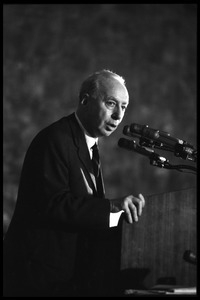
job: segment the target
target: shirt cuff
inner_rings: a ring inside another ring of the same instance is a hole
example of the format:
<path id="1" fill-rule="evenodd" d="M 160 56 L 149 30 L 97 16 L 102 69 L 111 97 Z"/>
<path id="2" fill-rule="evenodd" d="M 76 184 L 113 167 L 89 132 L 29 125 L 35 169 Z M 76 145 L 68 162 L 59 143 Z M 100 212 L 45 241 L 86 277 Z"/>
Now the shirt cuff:
<path id="1" fill-rule="evenodd" d="M 109 227 L 114 227 L 118 226 L 118 223 L 121 215 L 123 211 L 123 210 L 116 213 L 110 213 L 109 220 Z"/>

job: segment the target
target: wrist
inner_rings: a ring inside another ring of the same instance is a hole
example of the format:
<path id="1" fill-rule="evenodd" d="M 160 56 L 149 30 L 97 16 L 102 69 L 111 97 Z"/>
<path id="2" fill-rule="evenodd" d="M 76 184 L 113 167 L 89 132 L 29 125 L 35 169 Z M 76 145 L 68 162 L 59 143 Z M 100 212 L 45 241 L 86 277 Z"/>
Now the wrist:
<path id="1" fill-rule="evenodd" d="M 110 207 L 110 212 L 113 213 L 114 211 L 114 205 L 113 201 L 109 199 Z"/>
<path id="2" fill-rule="evenodd" d="M 120 202 L 116 199 L 109 199 L 110 205 L 110 212 L 115 213 L 116 213 L 122 210 Z"/>

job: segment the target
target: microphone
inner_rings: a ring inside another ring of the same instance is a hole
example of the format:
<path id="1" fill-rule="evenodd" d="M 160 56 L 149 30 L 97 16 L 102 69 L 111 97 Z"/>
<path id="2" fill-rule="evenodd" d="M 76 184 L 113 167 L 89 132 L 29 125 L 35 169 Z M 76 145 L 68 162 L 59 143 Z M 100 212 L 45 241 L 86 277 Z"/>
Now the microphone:
<path id="1" fill-rule="evenodd" d="M 161 167 L 167 167 L 169 166 L 168 161 L 166 158 L 159 155 L 149 148 L 148 149 L 144 147 L 138 146 L 134 140 L 129 140 L 124 138 L 120 138 L 118 142 L 118 146 L 122 148 L 124 148 L 131 151 L 134 151 L 140 154 L 147 156 L 150 160 L 150 164 Z"/>
<path id="2" fill-rule="evenodd" d="M 181 158 L 190 160 L 195 161 L 197 160 L 197 152 L 192 145 L 191 145 L 185 141 L 177 138 L 171 137 L 169 133 L 151 128 L 146 125 L 142 125 L 134 123 L 133 122 L 130 126 L 126 125 L 123 130 L 123 134 L 130 137 L 135 137 L 140 139 L 140 145 L 149 147 L 148 146 L 152 147 L 152 146 L 168 151 L 174 152 L 175 156 L 180 156 Z"/>
<path id="3" fill-rule="evenodd" d="M 163 157 L 154 152 L 152 149 L 148 148 L 148 150 L 144 147 L 138 146 L 134 140 L 129 140 L 124 138 L 120 138 L 118 142 L 118 146 L 122 148 L 124 148 L 128 150 L 137 152 L 138 153 L 146 156 L 149 157 L 151 164 L 154 165 L 162 167 L 169 162 Z"/>
<path id="4" fill-rule="evenodd" d="M 175 146 L 175 144 L 182 144 L 185 142 L 184 141 L 170 136 L 170 134 L 166 132 L 155 129 L 148 127 L 148 125 L 142 125 L 134 123 L 133 123 L 129 126 L 126 125 L 123 130 L 123 133 L 128 136 L 138 137 L 142 137 L 147 139 L 154 140 L 163 144 L 167 144 L 169 146 Z"/>
<path id="5" fill-rule="evenodd" d="M 141 125 L 133 123 L 129 127 L 128 125 L 124 126 L 123 132 L 125 135 L 132 136 L 145 136 L 147 138 L 154 139 L 159 137 L 159 131 L 148 127 L 148 125 Z"/>
<path id="6" fill-rule="evenodd" d="M 190 250 L 186 250 L 183 255 L 183 259 L 187 262 L 192 263 L 190 264 L 195 264 L 197 263 L 197 259 L 195 254 Z"/>
<path id="7" fill-rule="evenodd" d="M 124 138 L 120 138 L 118 142 L 118 146 L 122 148 L 124 148 L 128 150 L 137 152 L 143 155 L 150 157 L 152 155 L 153 151 L 151 150 L 146 150 L 145 148 L 138 146 L 134 140 L 129 140 Z"/>

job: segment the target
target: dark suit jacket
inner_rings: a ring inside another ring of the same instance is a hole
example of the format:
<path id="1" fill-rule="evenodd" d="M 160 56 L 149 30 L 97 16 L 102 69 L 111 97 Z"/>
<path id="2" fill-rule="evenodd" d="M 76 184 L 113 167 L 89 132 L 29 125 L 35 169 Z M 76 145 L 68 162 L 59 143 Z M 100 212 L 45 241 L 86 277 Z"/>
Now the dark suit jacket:
<path id="1" fill-rule="evenodd" d="M 4 241 L 4 277 L 5 291 L 13 289 L 13 293 L 30 293 L 35 290 L 45 294 L 47 290 L 52 294 L 59 295 L 59 291 L 63 288 L 66 292 L 72 288 L 75 293 L 83 290 L 95 289 L 95 274 L 101 271 L 95 256 L 103 257 L 110 251 L 109 247 L 98 253 L 99 245 L 104 241 L 111 242 L 110 235 L 113 231 L 109 229 L 109 200 L 98 196 L 95 187 L 92 166 L 84 135 L 73 113 L 69 117 L 64 117 L 41 131 L 33 140 L 26 154 L 22 170 L 16 207 L 12 220 Z"/>

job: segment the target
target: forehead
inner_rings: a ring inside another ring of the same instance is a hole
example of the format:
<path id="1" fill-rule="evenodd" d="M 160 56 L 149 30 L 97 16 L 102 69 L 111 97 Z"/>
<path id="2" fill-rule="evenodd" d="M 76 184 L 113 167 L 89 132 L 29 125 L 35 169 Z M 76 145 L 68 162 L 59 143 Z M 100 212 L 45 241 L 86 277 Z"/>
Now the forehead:
<path id="1" fill-rule="evenodd" d="M 129 97 L 128 92 L 126 88 L 117 78 L 112 77 L 105 79 L 101 79 L 99 89 L 100 87 L 100 92 L 105 96 L 103 97 L 115 99 L 119 101 L 128 103 L 129 99 Z"/>

